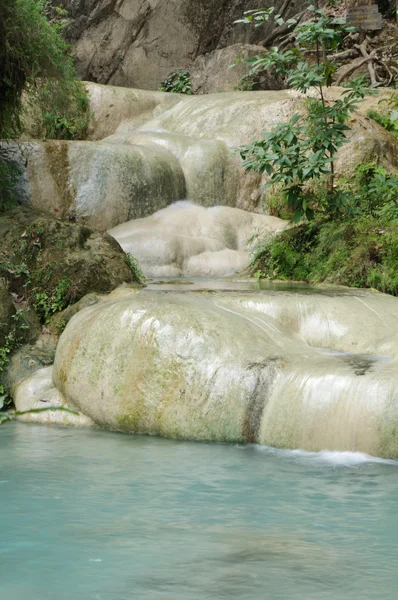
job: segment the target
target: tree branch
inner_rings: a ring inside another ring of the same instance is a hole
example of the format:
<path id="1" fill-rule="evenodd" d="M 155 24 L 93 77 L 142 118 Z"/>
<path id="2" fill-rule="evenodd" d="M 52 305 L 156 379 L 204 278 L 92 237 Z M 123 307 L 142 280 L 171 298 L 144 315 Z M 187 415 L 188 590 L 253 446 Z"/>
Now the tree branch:
<path id="1" fill-rule="evenodd" d="M 290 32 L 291 29 L 296 26 L 292 24 L 286 24 L 276 28 L 268 37 L 258 43 L 258 45 L 266 47 L 270 45 L 277 38 Z M 297 14 L 292 18 L 299 22 L 304 15 L 306 11 L 302 11 Z"/>
<path id="2" fill-rule="evenodd" d="M 376 53 L 375 49 L 369 54 L 366 47 L 367 45 L 367 38 L 360 44 L 356 44 L 355 47 L 360 51 L 367 63 L 369 73 L 371 80 L 372 85 L 375 85 L 377 82 L 377 78 L 375 70 L 373 63 Z"/>

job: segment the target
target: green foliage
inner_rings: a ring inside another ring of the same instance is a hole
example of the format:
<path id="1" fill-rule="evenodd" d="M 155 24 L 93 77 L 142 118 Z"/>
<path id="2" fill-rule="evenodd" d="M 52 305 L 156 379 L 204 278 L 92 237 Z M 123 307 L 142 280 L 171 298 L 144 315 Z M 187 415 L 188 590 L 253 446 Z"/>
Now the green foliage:
<path id="1" fill-rule="evenodd" d="M 126 253 L 127 260 L 130 268 L 136 280 L 140 283 L 144 283 L 145 279 L 146 279 L 144 274 L 143 273 L 140 265 L 138 260 L 130 253 Z"/>
<path id="2" fill-rule="evenodd" d="M 20 346 L 23 342 L 24 337 L 23 335 L 25 330 L 29 328 L 26 320 L 26 316 L 24 310 L 18 310 L 12 317 L 13 320 L 11 325 L 8 329 L 3 345 L 0 348 L 0 410 L 3 406 L 7 407 L 10 402 L 3 384 L 1 380 L 4 369 L 9 361 L 10 354 Z"/>
<path id="3" fill-rule="evenodd" d="M 274 279 L 302 280 L 314 283 L 325 281 L 357 287 L 372 287 L 384 292 L 398 295 L 398 206 L 397 198 L 398 186 L 398 176 L 389 174 L 383 168 L 372 163 L 358 166 L 356 177 L 350 182 L 341 182 L 344 192 L 349 198 L 350 209 L 341 211 L 338 219 L 333 219 L 326 213 L 318 213 L 310 223 L 304 223 L 290 229 L 269 241 L 259 238 L 254 246 L 252 257 L 253 272 L 258 276 Z"/>
<path id="4" fill-rule="evenodd" d="M 159 91 L 192 95 L 192 86 L 189 71 L 185 70 L 179 70 L 171 73 L 168 78 L 164 79 L 161 83 L 161 88 L 160 86 Z"/>
<path id="5" fill-rule="evenodd" d="M 8 282 L 12 280 L 15 286 L 19 282 L 17 288 L 31 303 L 40 320 L 44 324 L 48 323 L 53 314 L 64 309 L 74 300 L 72 283 L 68 276 L 63 276 L 54 282 L 55 269 L 51 262 L 47 262 L 35 270 L 29 268 L 28 264 L 19 257 L 25 254 L 28 260 L 36 256 L 39 263 L 43 260 L 41 256 L 41 241 L 40 237 L 43 232 L 39 226 L 32 231 L 26 231 L 15 253 L 11 257 L 0 252 L 0 275 Z"/>
<path id="6" fill-rule="evenodd" d="M 234 23 L 237 24 L 241 23 L 246 24 L 252 24 L 256 27 L 262 26 L 266 22 L 268 22 L 270 17 L 274 10 L 274 8 L 273 7 L 266 9 L 258 9 L 246 11 L 245 10 L 243 18 L 235 21 Z"/>
<path id="7" fill-rule="evenodd" d="M 63 139 L 71 139 L 83 136 L 87 127 L 88 105 L 83 85 L 76 80 L 73 61 L 67 53 L 67 46 L 62 37 L 60 24 L 54 21 L 50 22 L 45 15 L 45 0 L 0 0 L 0 138 L 7 139 L 18 137 L 24 128 L 21 120 L 22 110 L 22 94 L 26 92 L 28 104 L 38 107 L 44 121 L 46 137 L 56 137 L 60 134 Z"/>
<path id="8" fill-rule="evenodd" d="M 321 48 L 324 54 L 339 47 L 347 33 L 354 30 L 341 19 L 331 18 L 321 9 L 311 6 L 312 19 L 296 25 L 294 29 L 295 47 L 291 50 L 282 51 L 278 48 L 272 48 L 264 57 L 257 57 L 251 61 L 253 73 L 257 70 L 272 70 L 275 76 L 284 76 L 289 86 L 303 93 L 312 87 L 319 91 L 320 100 L 307 100 L 305 114 L 295 113 L 288 122 L 278 124 L 273 131 L 265 133 L 263 139 L 243 147 L 240 152 L 245 170 L 268 174 L 268 182 L 265 189 L 278 184 L 282 186 L 287 204 L 295 222 L 303 218 L 312 219 L 315 211 L 325 210 L 336 214 L 349 207 L 345 194 L 334 188 L 334 167 L 335 153 L 346 141 L 346 132 L 350 129 L 347 124 L 349 114 L 365 96 L 365 88 L 362 80 L 355 80 L 343 93 L 341 98 L 331 104 L 325 101 L 324 88 L 331 85 L 334 68 L 328 60 L 321 60 Z M 321 198 L 315 197 L 309 184 L 315 180 L 325 180 L 325 192 Z M 308 60 L 308 51 L 315 52 L 316 64 L 310 64 Z M 278 25 L 284 23 L 283 19 L 277 18 Z"/>
<path id="9" fill-rule="evenodd" d="M 40 108 L 42 127 L 42 133 L 46 139 L 61 139 L 66 140 L 85 139 L 89 121 L 89 102 L 86 91 L 83 84 L 76 79 L 61 79 L 50 82 L 43 83 L 31 100 L 34 104 Z"/>
<path id="10" fill-rule="evenodd" d="M 48 139 L 85 139 L 89 120 L 89 103 L 83 83 L 77 80 L 73 61 L 67 52 L 67 46 L 61 35 L 64 22 L 62 9 L 49 8 L 48 2 L 41 0 L 0 0 L 0 139 L 8 140 L 18 138 L 23 132 L 23 119 L 24 115 L 37 126 L 31 128 L 36 137 L 44 137 Z M 15 164 L 0 160 L 0 209 L 5 210 L 16 203 L 13 192 L 20 168 Z M 45 14 L 59 16 L 49 21 Z"/>
<path id="11" fill-rule="evenodd" d="M 56 312 L 63 310 L 70 302 L 70 294 L 71 282 L 68 277 L 64 276 L 57 283 L 52 293 L 42 292 L 34 292 L 34 301 L 33 306 L 42 323 L 48 323 L 52 315 Z"/>
<path id="12" fill-rule="evenodd" d="M 394 93 L 388 98 L 384 98 L 379 101 L 379 105 L 386 103 L 387 105 L 387 112 L 382 112 L 374 110 L 369 110 L 367 114 L 368 116 L 377 122 L 387 130 L 397 137 L 398 137 L 398 94 Z"/>

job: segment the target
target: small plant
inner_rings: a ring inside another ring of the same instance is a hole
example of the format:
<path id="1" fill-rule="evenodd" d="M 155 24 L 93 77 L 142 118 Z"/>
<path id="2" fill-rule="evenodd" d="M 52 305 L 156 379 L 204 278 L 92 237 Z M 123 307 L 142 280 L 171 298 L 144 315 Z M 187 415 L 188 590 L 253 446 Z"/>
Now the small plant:
<path id="1" fill-rule="evenodd" d="M 138 283 L 144 283 L 145 279 L 146 279 L 144 274 L 143 273 L 138 260 L 130 253 L 126 253 L 126 256 L 128 264 L 135 278 Z"/>
<path id="2" fill-rule="evenodd" d="M 378 123 L 388 131 L 390 131 L 394 136 L 398 137 L 398 94 L 394 93 L 388 98 L 384 98 L 378 102 L 380 106 L 383 102 L 387 104 L 387 113 L 374 110 L 369 110 L 367 115 Z"/>
<path id="3" fill-rule="evenodd" d="M 161 88 L 160 86 L 159 91 L 192 95 L 192 86 L 190 78 L 190 73 L 186 70 L 181 70 L 179 71 L 175 71 L 170 74 L 168 78 L 164 79 L 161 83 Z"/>
<path id="4" fill-rule="evenodd" d="M 374 217 L 384 217 L 390 220 L 398 219 L 398 175 L 392 174 L 388 174 L 384 168 L 374 162 L 367 164 L 358 166 L 356 178 L 352 184 L 348 186 L 352 195 L 357 214 L 368 214 Z"/>
<path id="5" fill-rule="evenodd" d="M 17 201 L 16 187 L 22 172 L 20 165 L 12 161 L 2 161 L 1 156 L 0 157 L 0 213 L 9 209 L 16 205 Z"/>
<path id="6" fill-rule="evenodd" d="M 338 218 L 331 219 L 328 214 L 319 212 L 314 215 L 314 220 L 308 223 L 302 223 L 270 239 L 259 237 L 253 247 L 251 259 L 252 269 L 255 277 L 275 279 L 302 280 L 314 283 L 325 281 L 357 287 L 370 287 L 398 296 L 398 175 L 387 173 L 385 169 L 374 163 L 364 165 L 358 165 L 356 176 L 349 181 L 341 181 L 340 185 L 350 199 L 351 213 L 342 212 Z"/>
<path id="7" fill-rule="evenodd" d="M 25 99 L 28 107 L 33 107 L 33 117 L 44 122 L 44 133 L 47 138 L 75 139 L 84 137 L 89 116 L 87 95 L 83 84 L 77 79 L 73 60 L 68 53 L 68 47 L 61 34 L 66 23 L 65 10 L 53 7 L 50 2 L 43 0 L 1 0 L 0 5 L 0 22 L 1 26 L 0 45 L 0 139 L 16 139 L 23 131 L 23 118 Z"/>
<path id="8" fill-rule="evenodd" d="M 33 306 L 38 315 L 43 323 L 48 323 L 52 315 L 56 312 L 63 310 L 70 302 L 70 295 L 71 283 L 68 277 L 64 276 L 58 282 L 52 294 L 48 294 L 47 292 L 34 292 L 34 301 Z"/>

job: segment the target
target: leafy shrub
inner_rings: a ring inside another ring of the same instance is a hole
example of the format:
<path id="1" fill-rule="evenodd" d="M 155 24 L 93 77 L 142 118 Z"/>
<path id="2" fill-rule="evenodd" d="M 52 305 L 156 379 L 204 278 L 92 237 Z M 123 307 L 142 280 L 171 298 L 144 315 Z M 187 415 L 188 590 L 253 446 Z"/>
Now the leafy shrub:
<path id="1" fill-rule="evenodd" d="M 386 102 L 387 106 L 387 112 L 382 112 L 375 110 L 369 110 L 367 115 L 378 123 L 387 130 L 397 137 L 398 137 L 398 94 L 394 92 L 389 99 L 385 98 L 379 101 L 380 105 Z"/>
<path id="2" fill-rule="evenodd" d="M 61 25 L 55 21 L 51 22 L 45 17 L 45 0 L 0 0 L 0 139 L 16 138 L 22 131 L 22 94 L 26 92 L 29 103 L 38 107 L 45 124 L 45 137 L 56 137 L 61 133 L 63 139 L 71 139 L 84 136 L 88 115 L 88 105 L 83 84 L 77 80 L 73 61 L 67 52 L 67 46 L 61 35 Z"/>
<path id="3" fill-rule="evenodd" d="M 18 163 L 11 161 L 2 161 L 0 156 L 0 213 L 14 206 L 17 202 L 15 191 L 17 183 L 21 175 L 21 168 Z"/>
<path id="4" fill-rule="evenodd" d="M 43 0 L 0 0 L 0 139 L 16 139 L 23 131 L 23 120 L 24 112 L 28 113 L 31 121 L 37 123 L 36 137 L 44 137 L 50 139 L 85 139 L 89 120 L 89 103 L 83 83 L 77 80 L 73 61 L 67 52 L 67 46 L 61 35 L 62 22 L 47 19 L 44 13 L 48 8 L 48 3 Z M 15 204 L 13 193 L 18 167 L 0 159 L 0 209 L 6 209 Z"/>
<path id="5" fill-rule="evenodd" d="M 70 302 L 70 296 L 71 282 L 68 277 L 64 276 L 57 283 L 52 293 L 34 291 L 34 301 L 33 306 L 42 323 L 48 323 L 53 314 L 66 308 Z"/>
<path id="6" fill-rule="evenodd" d="M 159 89 L 159 91 L 192 95 L 192 86 L 190 78 L 190 73 L 186 70 L 173 71 L 166 79 L 161 82 L 161 86 Z"/>
<path id="7" fill-rule="evenodd" d="M 9 400 L 4 387 L 1 381 L 1 377 L 4 369 L 8 363 L 10 354 L 22 344 L 24 340 L 24 331 L 29 328 L 24 311 L 18 310 L 12 317 L 13 321 L 6 334 L 4 344 L 0 348 L 0 410 L 3 406 L 7 407 L 9 404 Z"/>

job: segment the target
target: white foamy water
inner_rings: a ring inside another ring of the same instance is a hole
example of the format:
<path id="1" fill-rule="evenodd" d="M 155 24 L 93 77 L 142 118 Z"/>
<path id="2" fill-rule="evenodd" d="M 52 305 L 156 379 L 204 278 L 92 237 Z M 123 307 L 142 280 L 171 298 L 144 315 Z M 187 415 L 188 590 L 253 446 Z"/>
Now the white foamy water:
<path id="1" fill-rule="evenodd" d="M 257 445 L 250 446 L 263 453 L 275 455 L 283 459 L 316 464 L 347 467 L 353 467 L 362 465 L 368 463 L 398 466 L 398 460 L 386 459 L 359 452 L 337 451 L 324 450 L 317 452 L 311 452 L 299 449 L 289 450 L 291 449 L 278 449 L 272 447 Z"/>
<path id="2" fill-rule="evenodd" d="M 285 228 L 286 222 L 271 216 L 252 213 L 227 206 L 202 207 L 187 201 L 180 201 L 145 218 L 133 220 L 113 228 L 109 232 L 120 244 L 125 251 L 133 254 L 140 262 L 144 274 L 149 277 L 210 276 L 225 276 L 242 270 L 248 266 L 250 246 L 248 240 L 255 234 L 270 235 Z"/>

